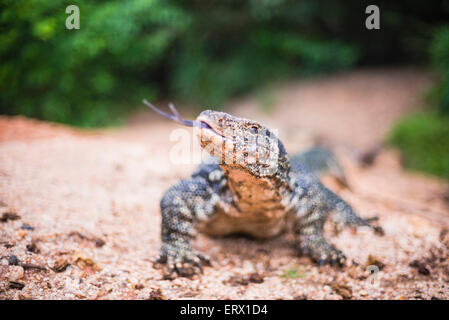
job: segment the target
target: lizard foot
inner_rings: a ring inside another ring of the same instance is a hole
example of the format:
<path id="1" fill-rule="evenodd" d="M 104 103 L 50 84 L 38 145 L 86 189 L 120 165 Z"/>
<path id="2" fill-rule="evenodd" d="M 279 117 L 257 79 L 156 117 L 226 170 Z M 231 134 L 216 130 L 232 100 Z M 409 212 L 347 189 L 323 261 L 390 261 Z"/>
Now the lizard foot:
<path id="1" fill-rule="evenodd" d="M 350 219 L 344 216 L 336 214 L 333 219 L 334 219 L 334 229 L 337 234 L 342 231 L 345 227 L 349 227 L 356 231 L 358 227 L 367 227 L 371 229 L 375 234 L 382 237 L 385 233 L 382 227 L 376 224 L 379 219 L 377 216 L 365 219 L 355 215 L 351 216 Z"/>
<path id="2" fill-rule="evenodd" d="M 385 234 L 385 233 L 382 227 L 378 225 L 373 224 L 373 222 L 377 222 L 379 219 L 379 217 L 375 216 L 374 217 L 368 218 L 365 220 L 368 222 L 369 226 L 374 232 L 376 234 L 380 236 L 384 236 Z"/>
<path id="3" fill-rule="evenodd" d="M 325 264 L 329 264 L 332 266 L 336 265 L 342 267 L 345 265 L 346 259 L 345 255 L 341 251 L 337 249 L 324 238 L 324 236 L 308 236 L 303 240 L 301 245 L 299 249 L 301 254 L 310 256 L 317 264 L 319 267 Z"/>
<path id="4" fill-rule="evenodd" d="M 168 268 L 169 278 L 174 276 L 187 277 L 191 277 L 196 274 L 203 273 L 203 266 L 211 266 L 210 259 L 204 255 L 196 252 L 191 248 L 164 243 L 160 253 L 156 259 L 154 264 L 166 264 Z"/>

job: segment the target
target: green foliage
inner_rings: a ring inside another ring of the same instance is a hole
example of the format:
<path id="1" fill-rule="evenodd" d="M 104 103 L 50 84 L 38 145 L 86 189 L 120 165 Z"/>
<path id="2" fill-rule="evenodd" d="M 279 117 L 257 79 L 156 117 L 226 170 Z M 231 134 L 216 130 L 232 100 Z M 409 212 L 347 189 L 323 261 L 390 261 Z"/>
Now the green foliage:
<path id="1" fill-rule="evenodd" d="M 73 1 L 9 0 L 4 1 L 0 21 L 1 34 L 0 39 L 0 105 L 3 112 L 23 115 L 86 126 L 104 125 L 116 122 L 130 104 L 138 104 L 143 96 L 154 99 L 157 93 L 158 86 L 152 86 L 147 73 L 157 68 L 164 59 L 167 51 L 177 38 L 189 25 L 189 17 L 167 1 L 147 0 L 123 1 Z M 65 7 L 75 2 L 80 8 L 81 30 L 66 30 L 65 25 Z"/>
<path id="2" fill-rule="evenodd" d="M 427 42 L 433 25 L 446 18 L 440 0 L 417 1 L 413 0 L 404 4 L 392 1 L 378 1 L 382 11 L 382 31 L 367 31 L 364 26 L 365 1 L 348 1 L 343 5 L 335 1 L 319 0 L 201 0 L 193 1 L 171 0 L 112 0 L 104 1 L 74 0 L 1 0 L 0 8 L 0 113 L 21 114 L 38 118 L 86 126 L 95 126 L 116 123 L 130 109 L 140 105 L 143 97 L 152 100 L 164 97 L 193 101 L 200 106 L 217 107 L 229 97 L 291 77 L 338 71 L 362 64 L 411 61 L 427 50 Z M 70 3 L 80 7 L 81 30 L 67 30 L 65 9 Z M 435 52 L 445 52 L 435 46 Z"/>
<path id="3" fill-rule="evenodd" d="M 297 268 L 290 268 L 283 271 L 285 272 L 280 276 L 283 278 L 289 279 L 302 278 L 306 278 L 307 276 L 308 275 L 304 272 L 299 271 Z"/>
<path id="4" fill-rule="evenodd" d="M 436 29 L 430 48 L 430 54 L 432 65 L 437 73 L 440 77 L 438 84 L 431 90 L 428 96 L 428 102 L 430 110 L 426 113 L 411 115 L 400 120 L 395 126 L 390 137 L 391 144 L 399 148 L 402 152 L 404 160 L 404 164 L 409 168 L 427 172 L 444 178 L 449 180 L 449 25 Z"/>
<path id="5" fill-rule="evenodd" d="M 421 113 L 408 116 L 397 123 L 392 132 L 390 138 L 391 144 L 397 147 L 402 151 L 404 158 L 404 163 L 406 167 L 430 173 L 444 178 L 449 180 L 449 118 L 432 113 Z"/>
<path id="6" fill-rule="evenodd" d="M 297 35 L 281 33 L 273 33 L 265 31 L 253 32 L 229 53 L 223 56 L 216 52 L 208 53 L 207 42 L 198 42 L 194 40 L 183 52 L 176 64 L 172 84 L 173 91 L 177 92 L 181 97 L 200 102 L 210 107 L 222 103 L 226 97 L 253 89 L 258 86 L 289 77 L 341 70 L 353 66 L 357 59 L 357 52 L 355 48 L 336 41 L 328 43 L 324 41 L 310 40 Z M 230 42 L 228 46 L 233 46 Z"/>
<path id="7" fill-rule="evenodd" d="M 440 111 L 444 114 L 449 116 L 449 25 L 446 25 L 438 30 L 435 35 L 431 47 L 431 56 L 433 65 L 440 76 L 441 77 L 440 82 L 435 91 L 436 97 L 436 101 Z"/>

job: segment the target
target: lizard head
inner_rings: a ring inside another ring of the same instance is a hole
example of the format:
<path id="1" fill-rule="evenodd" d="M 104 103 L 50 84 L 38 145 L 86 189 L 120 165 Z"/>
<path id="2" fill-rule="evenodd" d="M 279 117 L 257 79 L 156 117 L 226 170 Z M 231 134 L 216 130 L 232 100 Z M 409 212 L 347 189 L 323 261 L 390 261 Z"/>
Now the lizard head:
<path id="1" fill-rule="evenodd" d="M 203 111 L 194 121 L 182 119 L 174 106 L 170 105 L 172 115 L 163 112 L 144 100 L 145 104 L 159 114 L 183 125 L 195 127 L 202 149 L 208 152 L 211 156 L 215 157 L 219 165 L 226 175 L 228 185 L 235 197 L 234 202 L 241 212 L 255 212 L 259 215 L 270 215 L 283 206 L 282 202 L 288 198 L 288 178 L 290 163 L 283 145 L 274 133 L 266 127 L 255 121 L 230 115 L 223 112 L 209 110 Z"/>
<path id="2" fill-rule="evenodd" d="M 194 121 L 182 119 L 175 107 L 170 103 L 170 108 L 173 114 L 171 115 L 160 110 L 144 99 L 145 104 L 159 114 L 183 125 L 192 126 L 198 128 L 197 133 L 202 149 L 207 151 L 211 155 L 216 158 L 221 168 L 229 174 L 247 172 L 252 178 L 259 179 L 263 178 L 282 183 L 286 183 L 289 169 L 289 161 L 283 145 L 274 133 L 266 127 L 255 121 L 234 116 L 223 112 L 210 110 L 203 111 Z"/>
<path id="3" fill-rule="evenodd" d="M 226 175 L 228 185 L 234 196 L 234 203 L 240 212 L 254 212 L 258 217 L 269 216 L 283 206 L 283 200 L 287 199 L 288 187 L 288 176 L 290 164 L 285 150 L 281 142 L 273 132 L 261 124 L 255 121 L 230 115 L 224 112 L 205 110 L 196 119 L 199 129 L 198 135 L 202 149 L 217 159 L 219 165 Z"/>
<path id="4" fill-rule="evenodd" d="M 199 123 L 199 132 L 198 136 L 200 141 L 201 147 L 217 159 L 220 165 L 225 171 L 238 170 L 244 169 L 248 171 L 256 177 L 281 177 L 283 172 L 279 172 L 286 169 L 286 152 L 281 142 L 273 132 L 261 124 L 255 121 L 238 117 L 220 111 L 205 110 L 197 117 L 196 122 Z"/>

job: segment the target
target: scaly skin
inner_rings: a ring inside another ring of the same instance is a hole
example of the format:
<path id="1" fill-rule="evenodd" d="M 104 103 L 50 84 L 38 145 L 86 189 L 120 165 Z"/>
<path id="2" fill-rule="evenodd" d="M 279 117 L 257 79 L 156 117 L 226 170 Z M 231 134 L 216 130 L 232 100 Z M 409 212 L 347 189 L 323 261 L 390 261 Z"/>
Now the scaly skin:
<path id="1" fill-rule="evenodd" d="M 343 253 L 327 241 L 323 234 L 323 226 L 330 212 L 334 211 L 334 221 L 340 226 L 369 226 L 376 232 L 381 234 L 381 228 L 373 226 L 366 220 L 358 216 L 344 200 L 322 185 L 318 177 L 324 172 L 335 173 L 341 180 L 346 181 L 340 167 L 331 153 L 321 148 L 310 150 L 300 155 L 294 156 L 290 160 L 282 144 L 272 132 L 257 122 L 237 117 L 221 112 L 207 110 L 201 113 L 196 120 L 201 147 L 211 154 L 211 159 L 200 165 L 190 178 L 181 180 L 167 191 L 161 201 L 162 224 L 161 228 L 162 248 L 156 262 L 167 263 L 170 270 L 182 276 L 187 276 L 196 271 L 202 271 L 202 265 L 209 261 L 206 257 L 192 249 L 190 242 L 198 230 L 211 235 L 224 235 L 232 233 L 245 233 L 260 238 L 272 237 L 286 230 L 286 226 L 289 221 L 294 221 L 294 230 L 299 253 L 310 256 L 319 266 L 325 263 L 343 265 L 346 259 Z"/>

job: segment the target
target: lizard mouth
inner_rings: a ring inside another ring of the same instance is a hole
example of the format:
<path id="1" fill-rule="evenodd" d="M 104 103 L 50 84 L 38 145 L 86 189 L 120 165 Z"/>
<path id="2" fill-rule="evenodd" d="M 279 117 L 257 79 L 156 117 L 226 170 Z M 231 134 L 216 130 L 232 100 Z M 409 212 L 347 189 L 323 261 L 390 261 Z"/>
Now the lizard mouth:
<path id="1" fill-rule="evenodd" d="M 207 118 L 200 116 L 195 120 L 186 120 L 181 117 L 175 106 L 171 102 L 169 105 L 170 111 L 171 109 L 172 114 L 169 114 L 159 109 L 145 99 L 144 98 L 143 103 L 154 111 L 158 114 L 166 118 L 182 125 L 192 127 L 196 127 L 207 130 L 210 133 L 220 138 L 224 141 L 234 142 L 233 140 L 228 138 L 220 132 L 207 122 Z"/>
<path id="2" fill-rule="evenodd" d="M 201 129 L 205 129 L 210 131 L 217 136 L 218 136 L 225 140 L 229 140 L 222 134 L 215 129 L 208 123 L 204 120 L 202 119 L 198 120 L 197 118 L 197 122 L 199 122 L 200 126 Z"/>
<path id="3" fill-rule="evenodd" d="M 145 99 L 143 101 L 144 104 L 160 115 L 168 119 L 183 125 L 193 127 L 199 127 L 202 129 L 206 129 L 210 130 L 216 134 L 225 137 L 219 133 L 210 125 L 205 121 L 203 120 L 186 120 L 181 117 L 175 106 L 171 103 L 169 104 L 170 110 L 171 110 L 173 114 L 171 115 L 162 111 L 149 102 Z"/>
<path id="4" fill-rule="evenodd" d="M 210 131 L 216 135 L 220 136 L 224 138 L 225 137 L 221 134 L 210 125 L 210 124 L 203 120 L 198 120 L 195 122 L 199 123 L 199 127 L 202 129 L 205 129 Z"/>
<path id="5" fill-rule="evenodd" d="M 208 123 L 202 120 L 200 121 L 201 127 L 201 128 L 213 130 L 211 131 L 215 131 Z"/>

